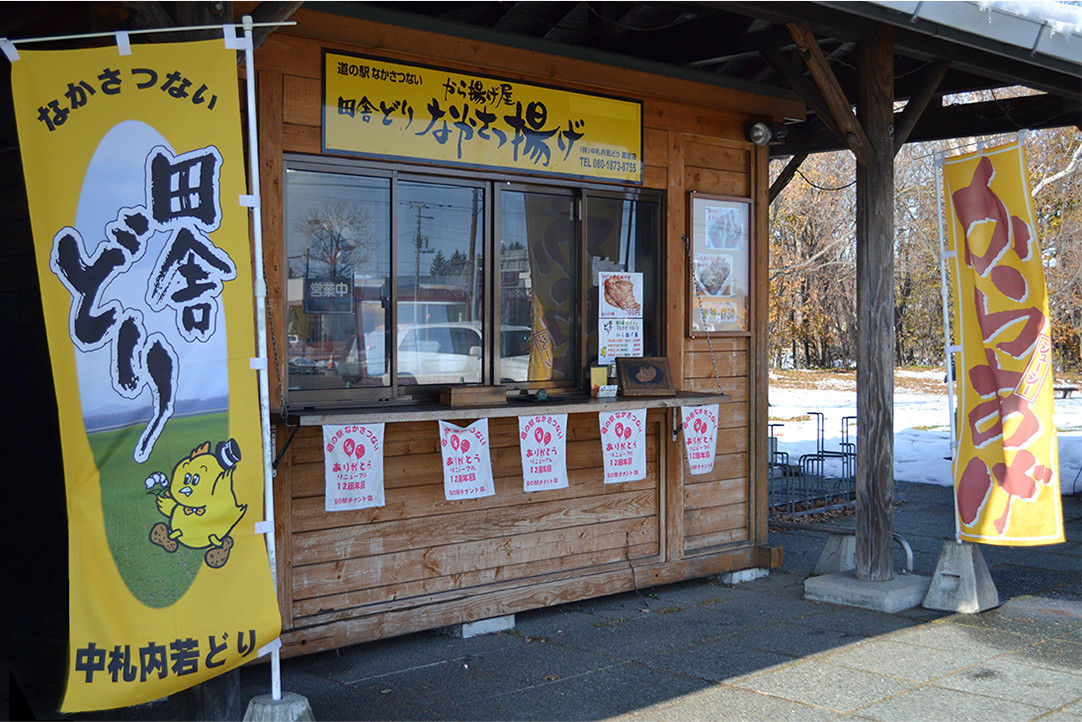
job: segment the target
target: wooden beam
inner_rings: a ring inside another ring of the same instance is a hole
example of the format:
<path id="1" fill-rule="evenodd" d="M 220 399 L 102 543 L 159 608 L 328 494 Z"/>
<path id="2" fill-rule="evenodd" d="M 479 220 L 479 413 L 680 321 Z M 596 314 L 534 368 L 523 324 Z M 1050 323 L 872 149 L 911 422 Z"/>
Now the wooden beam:
<path id="1" fill-rule="evenodd" d="M 893 373 L 894 351 L 894 254 L 893 247 L 894 171 L 893 112 L 893 46 L 891 29 L 881 24 L 877 38 L 858 45 L 858 106 L 861 124 L 869 136 L 868 162 L 857 166 L 857 297 L 858 333 L 857 366 L 856 549 L 855 577 L 864 581 L 886 581 L 893 578 L 893 510 Z"/>
<path id="2" fill-rule="evenodd" d="M 846 97 L 809 28 L 804 23 L 788 23 L 786 26 L 826 103 L 832 118 L 839 128 L 848 146 L 853 151 L 859 165 L 872 162 L 870 145 L 864 129 L 853 112 L 850 103 Z"/>
<path id="3" fill-rule="evenodd" d="M 973 136 L 1016 132 L 1020 126 L 1029 129 L 1078 127 L 1082 118 L 1082 108 L 1077 100 L 1073 101 L 1046 95 L 1035 95 L 970 104 L 942 106 L 931 100 L 905 139 L 905 143 L 913 143 Z M 801 154 L 813 154 L 846 150 L 846 145 L 821 122 L 786 124 L 787 135 L 784 141 L 769 146 L 772 158 L 785 158 Z M 901 127 L 902 113 L 895 113 L 895 129 Z"/>
<path id="4" fill-rule="evenodd" d="M 771 185 L 769 189 L 769 201 L 771 204 L 784 188 L 785 188 L 795 175 L 799 167 L 807 157 L 807 154 L 801 154 L 793 157 Z"/>
<path id="5" fill-rule="evenodd" d="M 911 96 L 894 127 L 894 155 L 896 155 L 906 141 L 933 96 L 946 73 L 950 65 L 949 61 L 943 59 L 934 62 L 926 68 L 918 82 L 916 91 Z"/>
<path id="6" fill-rule="evenodd" d="M 303 6 L 304 2 L 261 2 L 249 13 L 255 23 L 272 22 L 283 22 L 289 20 L 297 9 Z M 270 34 L 278 28 L 272 27 L 258 27 L 253 30 L 253 49 L 258 49 Z"/>
<path id="7" fill-rule="evenodd" d="M 799 60 L 796 65 L 791 57 L 776 48 L 761 50 L 760 55 L 786 83 L 792 90 L 796 92 L 827 128 L 844 141 L 844 136 L 839 126 L 835 123 L 822 94 L 813 82 L 807 79 L 800 71 Z"/>

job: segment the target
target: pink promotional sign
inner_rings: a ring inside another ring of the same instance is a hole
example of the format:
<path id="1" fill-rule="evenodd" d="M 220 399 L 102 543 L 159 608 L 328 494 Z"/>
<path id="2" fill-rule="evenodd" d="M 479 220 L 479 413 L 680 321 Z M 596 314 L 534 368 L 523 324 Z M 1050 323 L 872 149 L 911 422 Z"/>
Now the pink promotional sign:
<path id="1" fill-rule="evenodd" d="M 556 415 L 519 416 L 520 446 L 525 492 L 568 488 L 566 456 L 566 438 L 567 414 Z"/>
<path id="2" fill-rule="evenodd" d="M 384 423 L 364 425 L 323 426 L 325 462 L 325 511 L 342 511 L 385 506 L 383 453 Z"/>
<path id="3" fill-rule="evenodd" d="M 713 470 L 717 444 L 718 418 L 718 404 L 693 407 L 681 407 L 683 422 L 682 427 L 690 473 L 694 475 L 708 473 Z"/>
<path id="4" fill-rule="evenodd" d="M 487 419 L 482 419 L 465 428 L 443 421 L 439 421 L 441 451 L 443 460 L 445 497 L 448 501 L 484 497 L 494 495 L 494 490 Z"/>
<path id="5" fill-rule="evenodd" d="M 603 412 L 599 414 L 604 465 L 605 483 L 620 483 L 646 478 L 646 441 L 645 432 L 646 408 L 627 411 Z"/>

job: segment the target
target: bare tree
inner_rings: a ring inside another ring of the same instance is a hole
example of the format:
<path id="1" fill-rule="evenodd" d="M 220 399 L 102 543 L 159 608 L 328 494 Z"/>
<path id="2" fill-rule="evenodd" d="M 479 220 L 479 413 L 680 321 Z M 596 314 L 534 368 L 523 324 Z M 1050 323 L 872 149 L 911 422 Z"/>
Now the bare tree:
<path id="1" fill-rule="evenodd" d="M 848 185 L 854 174 L 852 156 L 846 152 L 808 157 L 796 177 L 771 204 L 770 271 L 770 357 L 773 365 L 824 366 L 852 362 L 855 339 L 854 193 Z M 896 364 L 943 364 L 943 312 L 940 271 L 939 222 L 943 209 L 936 206 L 935 155 L 943 151 L 951 155 L 974 150 L 979 139 L 992 146 L 1006 141 L 1003 136 L 976 139 L 962 139 L 904 146 L 895 163 L 895 330 Z M 1082 135 L 1076 127 L 1027 133 L 1026 144 L 1036 230 L 1044 264 L 1057 369 L 1082 371 Z M 785 164 L 779 161 L 770 168 L 776 176 Z"/>
<path id="2" fill-rule="evenodd" d="M 354 203 L 340 200 L 328 200 L 309 209 L 308 214 L 294 226 L 296 232 L 307 239 L 305 254 L 292 258 L 289 269 L 291 277 L 315 277 L 329 279 L 341 278 L 346 273 L 355 272 L 370 261 L 374 242 L 370 229 L 370 216 L 364 208 Z"/>

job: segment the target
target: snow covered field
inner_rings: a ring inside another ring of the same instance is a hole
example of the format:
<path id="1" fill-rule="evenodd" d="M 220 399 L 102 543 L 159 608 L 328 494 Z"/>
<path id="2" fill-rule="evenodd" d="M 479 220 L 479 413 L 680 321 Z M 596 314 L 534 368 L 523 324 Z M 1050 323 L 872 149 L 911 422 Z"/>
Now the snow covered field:
<path id="1" fill-rule="evenodd" d="M 949 405 L 943 371 L 896 370 L 894 398 L 894 474 L 897 481 L 949 486 L 953 484 L 950 457 Z M 802 454 L 815 452 L 817 422 L 808 412 L 822 412 L 824 416 L 824 449 L 839 450 L 843 440 L 843 417 L 856 417 L 856 397 L 854 376 L 825 373 L 818 379 L 814 373 L 800 374 L 801 383 L 789 372 L 771 372 L 769 422 L 782 425 L 774 428 L 779 451 L 788 452 L 793 464 Z M 1070 399 L 1056 399 L 1055 422 L 1058 433 L 1061 488 L 1063 494 L 1082 494 L 1082 399 L 1077 391 Z M 827 476 L 841 476 L 841 461 L 827 461 L 826 468 Z M 855 441 L 855 424 L 850 431 L 850 441 Z"/>

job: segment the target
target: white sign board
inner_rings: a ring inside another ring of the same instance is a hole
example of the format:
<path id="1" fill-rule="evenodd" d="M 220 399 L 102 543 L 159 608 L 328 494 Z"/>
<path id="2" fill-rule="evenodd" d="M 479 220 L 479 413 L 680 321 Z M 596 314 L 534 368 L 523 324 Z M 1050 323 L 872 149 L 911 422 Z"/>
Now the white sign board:
<path id="1" fill-rule="evenodd" d="M 494 495 L 494 489 L 487 419 L 482 419 L 465 428 L 443 421 L 439 421 L 441 451 L 443 462 L 445 497 L 448 501 L 484 497 Z"/>
<path id="2" fill-rule="evenodd" d="M 568 488 L 566 454 L 567 414 L 553 414 L 555 415 L 519 416 L 520 445 L 525 492 Z"/>
<path id="3" fill-rule="evenodd" d="M 325 462 L 325 510 L 330 512 L 385 506 L 384 481 L 384 423 L 364 425 L 339 425 L 323 427 Z"/>
<path id="4" fill-rule="evenodd" d="M 603 454 L 605 483 L 620 483 L 646 478 L 646 438 L 645 431 L 646 409 L 624 411 L 600 412 L 599 417 Z"/>
<path id="5" fill-rule="evenodd" d="M 713 470 L 717 446 L 718 418 L 718 404 L 690 407 L 682 407 L 683 433 L 690 473 L 694 475 L 708 473 Z"/>

